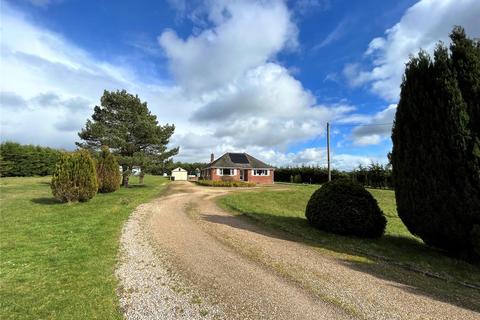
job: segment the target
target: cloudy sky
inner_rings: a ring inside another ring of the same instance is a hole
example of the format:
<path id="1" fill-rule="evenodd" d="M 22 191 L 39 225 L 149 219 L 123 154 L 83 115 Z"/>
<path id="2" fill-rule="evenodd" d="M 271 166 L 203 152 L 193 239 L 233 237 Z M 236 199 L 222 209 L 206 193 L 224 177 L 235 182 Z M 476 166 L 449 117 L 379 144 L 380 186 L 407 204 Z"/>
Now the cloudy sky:
<path id="1" fill-rule="evenodd" d="M 177 127 L 171 146 L 180 146 L 180 153 L 174 160 L 189 161 L 208 161 L 211 151 L 218 155 L 227 151 L 245 151 L 275 165 L 326 164 L 325 131 L 327 121 L 332 125 L 332 155 L 334 168 L 345 169 L 372 161 L 384 162 L 391 148 L 390 130 L 399 94 L 399 88 L 405 61 L 421 48 L 431 51 L 439 39 L 448 44 L 448 35 L 453 25 L 462 25 L 471 37 L 480 37 L 480 0 L 392 0 L 388 1 L 306 0 L 289 1 L 273 0 L 137 1 L 5 0 L 1 2 L 0 116 L 2 140 L 74 149 L 78 131 L 85 123 L 104 90 L 125 89 L 140 96 L 162 123 L 174 123 Z"/>

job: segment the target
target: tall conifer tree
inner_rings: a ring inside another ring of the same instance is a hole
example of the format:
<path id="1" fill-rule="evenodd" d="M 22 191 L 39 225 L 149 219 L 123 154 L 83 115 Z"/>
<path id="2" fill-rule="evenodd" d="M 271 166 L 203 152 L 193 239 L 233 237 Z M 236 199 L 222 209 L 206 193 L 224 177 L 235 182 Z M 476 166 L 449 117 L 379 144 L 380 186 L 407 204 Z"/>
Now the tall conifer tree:
<path id="1" fill-rule="evenodd" d="M 435 50 L 433 59 L 426 53 L 422 51 L 407 64 L 401 88 L 401 93 L 392 134 L 393 147 L 392 154 L 393 175 L 395 186 L 398 214 L 409 230 L 423 239 L 427 244 L 444 249 L 468 259 L 477 260 L 480 256 L 480 119 L 479 115 L 480 109 L 480 47 L 479 42 L 467 38 L 463 29 L 456 26 L 451 35 L 452 43 L 449 51 L 441 42 Z"/>

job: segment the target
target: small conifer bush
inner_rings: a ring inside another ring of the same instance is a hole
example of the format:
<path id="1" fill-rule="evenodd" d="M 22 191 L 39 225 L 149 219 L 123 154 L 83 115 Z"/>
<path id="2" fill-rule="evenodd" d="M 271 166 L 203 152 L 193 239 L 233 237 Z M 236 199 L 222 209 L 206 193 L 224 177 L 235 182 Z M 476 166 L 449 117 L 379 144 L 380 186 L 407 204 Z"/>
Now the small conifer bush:
<path id="1" fill-rule="evenodd" d="M 116 191 L 120 188 L 121 178 L 121 174 L 119 168 L 119 164 L 116 158 L 110 151 L 108 147 L 104 146 L 101 151 L 99 157 L 97 161 L 96 169 L 98 182 L 98 191 L 101 193 L 107 193 Z"/>
<path id="2" fill-rule="evenodd" d="M 370 238 L 379 237 L 383 234 L 386 224 L 386 219 L 373 196 L 361 185 L 350 180 L 340 179 L 325 184 L 313 193 L 307 205 L 306 212 L 306 216 L 310 224 L 319 229 L 329 232 L 346 235 L 351 235 Z"/>
<path id="3" fill-rule="evenodd" d="M 94 161 L 87 150 L 81 150 L 73 153 L 65 153 L 60 156 L 60 158 L 55 167 L 51 183 L 52 192 L 55 198 L 63 202 L 84 202 L 94 197 L 97 192 L 98 186 Z"/>

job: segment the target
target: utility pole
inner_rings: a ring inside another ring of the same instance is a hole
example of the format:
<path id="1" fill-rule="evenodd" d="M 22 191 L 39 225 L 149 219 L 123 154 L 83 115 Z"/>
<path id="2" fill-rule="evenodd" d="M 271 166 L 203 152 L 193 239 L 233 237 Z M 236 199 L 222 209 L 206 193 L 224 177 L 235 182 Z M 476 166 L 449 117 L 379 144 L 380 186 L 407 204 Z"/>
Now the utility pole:
<path id="1" fill-rule="evenodd" d="M 331 181 L 331 172 L 330 155 L 330 125 L 327 121 L 327 154 L 328 172 L 328 181 Z"/>

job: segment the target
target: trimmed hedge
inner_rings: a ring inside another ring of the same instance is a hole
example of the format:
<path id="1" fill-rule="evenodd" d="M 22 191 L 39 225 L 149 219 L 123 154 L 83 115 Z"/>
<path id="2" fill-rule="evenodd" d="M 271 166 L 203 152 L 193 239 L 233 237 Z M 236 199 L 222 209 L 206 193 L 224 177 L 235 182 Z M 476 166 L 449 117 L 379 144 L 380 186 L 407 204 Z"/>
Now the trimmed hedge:
<path id="1" fill-rule="evenodd" d="M 328 171 L 326 167 L 310 166 L 301 166 L 299 167 L 282 167 L 276 168 L 274 178 L 276 182 L 304 183 L 315 184 L 320 184 L 328 182 Z M 333 169 L 331 173 L 332 180 L 349 177 L 347 173 L 343 172 Z"/>
<path id="2" fill-rule="evenodd" d="M 219 187 L 252 187 L 256 186 L 256 184 L 251 182 L 237 181 L 222 181 L 204 180 L 201 180 L 197 181 L 197 184 L 204 186 Z"/>
<path id="3" fill-rule="evenodd" d="M 313 193 L 307 205 L 306 212 L 306 216 L 310 224 L 319 229 L 329 232 L 346 235 L 351 235 L 370 238 L 379 237 L 383 234 L 386 224 L 386 219 L 373 196 L 360 184 L 348 180 L 342 179 L 327 183 Z"/>
<path id="4" fill-rule="evenodd" d="M 31 145 L 23 145 L 13 142 L 5 142 L 0 144 L 0 176 L 4 177 L 19 176 L 44 176 L 52 174 L 56 163 L 61 155 L 60 151 L 55 149 Z"/>
<path id="5" fill-rule="evenodd" d="M 55 167 L 51 183 L 52 192 L 55 198 L 63 202 L 77 202 L 75 201 L 85 202 L 92 198 L 96 195 L 98 188 L 96 173 L 94 162 L 88 151 L 84 150 L 81 150 L 73 153 L 65 153 L 61 155 L 59 160 Z"/>

